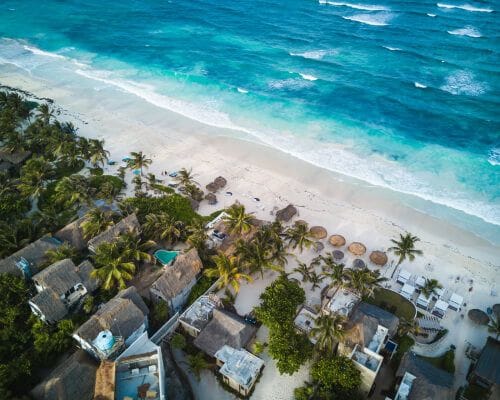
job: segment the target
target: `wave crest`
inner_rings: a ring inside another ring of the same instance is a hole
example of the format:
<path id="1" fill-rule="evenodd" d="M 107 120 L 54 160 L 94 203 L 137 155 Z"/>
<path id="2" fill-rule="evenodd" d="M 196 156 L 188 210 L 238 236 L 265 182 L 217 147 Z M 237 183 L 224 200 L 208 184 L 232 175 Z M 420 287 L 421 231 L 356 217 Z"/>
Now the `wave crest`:
<path id="1" fill-rule="evenodd" d="M 441 88 L 441 89 L 450 93 L 454 95 L 459 95 L 478 96 L 486 92 L 488 86 L 484 83 L 475 81 L 474 76 L 471 72 L 467 71 L 459 71 L 450 75 L 446 78 L 445 83 Z"/>
<path id="2" fill-rule="evenodd" d="M 342 16 L 343 19 L 349 20 L 373 26 L 384 26 L 388 25 L 388 22 L 392 19 L 393 15 L 389 13 L 376 13 L 374 14 L 359 14 L 351 16 Z"/>
<path id="3" fill-rule="evenodd" d="M 465 36 L 473 38 L 478 38 L 482 37 L 481 33 L 475 28 L 471 26 L 468 26 L 463 28 L 452 30 L 453 31 L 448 31 L 449 34 L 454 35 L 461 36 Z"/>
<path id="4" fill-rule="evenodd" d="M 290 52 L 289 55 L 308 59 L 319 60 L 323 59 L 325 56 L 336 55 L 338 51 L 331 49 L 333 50 L 315 50 L 307 51 L 300 53 L 296 53 Z"/>
<path id="5" fill-rule="evenodd" d="M 460 5 L 456 5 L 441 3 L 436 3 L 437 7 L 447 9 L 459 9 L 471 12 L 481 12 L 490 13 L 494 11 L 493 9 L 487 8 L 481 8 L 477 7 L 467 4 Z"/>
<path id="6" fill-rule="evenodd" d="M 359 10 L 370 11 L 388 11 L 391 9 L 389 8 L 381 5 L 359 4 L 348 3 L 340 2 L 336 2 L 324 0 L 319 0 L 319 4 L 330 5 L 340 7 L 346 7 Z"/>

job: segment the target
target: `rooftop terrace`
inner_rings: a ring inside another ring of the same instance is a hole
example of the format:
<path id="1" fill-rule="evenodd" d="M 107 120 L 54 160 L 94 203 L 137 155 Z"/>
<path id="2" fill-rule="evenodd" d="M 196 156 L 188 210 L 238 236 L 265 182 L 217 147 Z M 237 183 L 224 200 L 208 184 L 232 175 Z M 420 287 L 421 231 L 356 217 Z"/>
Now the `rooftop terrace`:
<path id="1" fill-rule="evenodd" d="M 354 351 L 352 355 L 351 359 L 360 365 L 365 367 L 372 371 L 377 372 L 382 362 L 383 357 L 375 353 L 369 352 L 371 351 L 364 350 L 357 346 Z"/>
<path id="2" fill-rule="evenodd" d="M 203 329 L 208 323 L 212 319 L 213 309 L 217 307 L 216 300 L 208 296 L 201 296 L 180 316 L 180 321 L 185 323 L 193 327 L 199 331 Z"/>
<path id="3" fill-rule="evenodd" d="M 327 304 L 325 310 L 331 313 L 339 314 L 348 317 L 356 305 L 360 301 L 360 297 L 354 293 L 350 291 L 339 288 Z"/>
<path id="4" fill-rule="evenodd" d="M 128 359 L 117 363 L 116 370 L 116 398 L 121 400 L 128 397 L 132 399 L 141 398 L 146 398 L 150 400 L 160 400 L 159 371 L 157 354 L 155 353 L 148 356 L 142 355 L 135 357 L 131 357 Z"/>
<path id="5" fill-rule="evenodd" d="M 367 348 L 375 353 L 379 353 L 380 350 L 388 333 L 388 329 L 380 325 L 378 325 L 377 330 L 372 338 L 370 342 L 367 346 Z"/>
<path id="6" fill-rule="evenodd" d="M 259 374 L 264 364 L 264 361 L 254 355 L 243 349 L 238 350 L 226 345 L 225 345 L 215 353 L 215 357 L 224 363 L 219 372 L 222 374 L 235 381 L 239 384 L 247 388 L 251 386 Z"/>
<path id="7" fill-rule="evenodd" d="M 303 306 L 295 318 L 294 323 L 298 329 L 307 334 L 311 331 L 311 329 L 315 327 L 315 321 L 317 317 L 317 314 L 306 308 Z"/>

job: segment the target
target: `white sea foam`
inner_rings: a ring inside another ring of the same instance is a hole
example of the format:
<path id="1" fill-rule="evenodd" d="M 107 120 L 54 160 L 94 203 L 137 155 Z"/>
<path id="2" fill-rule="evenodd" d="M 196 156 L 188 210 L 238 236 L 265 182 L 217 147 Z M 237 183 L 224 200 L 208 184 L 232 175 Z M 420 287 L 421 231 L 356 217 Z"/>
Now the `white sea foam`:
<path id="1" fill-rule="evenodd" d="M 381 46 L 384 48 L 390 51 L 401 51 L 401 49 L 399 48 L 387 46 Z"/>
<path id="2" fill-rule="evenodd" d="M 373 26 L 384 26 L 388 25 L 388 22 L 392 19 L 393 15 L 389 13 L 373 13 L 371 14 L 358 14 L 351 16 L 342 16 L 343 19 L 349 20 Z"/>
<path id="3" fill-rule="evenodd" d="M 433 18 L 436 17 L 436 14 L 428 13 L 426 15 Z"/>
<path id="4" fill-rule="evenodd" d="M 492 165 L 496 166 L 500 166 L 500 148 L 492 148 L 489 153 L 488 162 Z"/>
<path id="5" fill-rule="evenodd" d="M 29 45 L 24 45 L 23 48 L 28 51 L 36 55 L 37 55 L 54 58 L 62 59 L 66 59 L 67 58 L 59 54 L 48 52 L 42 50 L 35 47 L 27 46 Z"/>
<path id="6" fill-rule="evenodd" d="M 490 13 L 494 11 L 493 9 L 489 8 L 480 8 L 469 4 L 455 5 L 443 3 L 437 3 L 438 8 L 451 9 L 460 9 L 471 12 L 481 12 Z"/>
<path id="7" fill-rule="evenodd" d="M 280 90 L 284 89 L 293 90 L 298 90 L 303 89 L 309 87 L 314 84 L 310 81 L 302 79 L 298 79 L 290 78 L 286 79 L 271 81 L 268 85 L 271 89 Z"/>
<path id="8" fill-rule="evenodd" d="M 316 81 L 318 78 L 314 76 L 309 74 L 299 73 L 299 74 L 303 79 L 311 81 Z"/>
<path id="9" fill-rule="evenodd" d="M 244 94 L 248 93 L 248 90 L 238 87 L 237 86 L 237 91 L 240 93 Z"/>
<path id="10" fill-rule="evenodd" d="M 482 37 L 481 33 L 475 28 L 471 26 L 467 26 L 461 29 L 457 29 L 450 31 L 447 32 L 452 35 L 465 36 L 473 38 L 478 38 Z"/>
<path id="11" fill-rule="evenodd" d="M 418 82 L 414 82 L 415 87 L 418 88 L 424 89 L 428 87 L 427 86 Z"/>
<path id="12" fill-rule="evenodd" d="M 480 82 L 475 81 L 474 76 L 471 72 L 467 71 L 458 71 L 448 76 L 445 80 L 445 84 L 441 86 L 441 89 L 450 93 L 454 95 L 459 95 L 478 96 L 486 92 L 487 88 L 486 83 Z"/>
<path id="13" fill-rule="evenodd" d="M 320 5 L 321 4 L 330 5 L 340 7 L 346 7 L 354 9 L 369 11 L 387 11 L 391 10 L 388 7 L 380 5 L 361 4 L 338 2 L 329 1 L 325 0 L 319 0 Z"/>
<path id="14" fill-rule="evenodd" d="M 308 59 L 319 60 L 323 59 L 326 56 L 338 54 L 336 50 L 330 49 L 332 50 L 315 50 L 307 51 L 300 53 L 294 53 L 292 52 L 288 53 L 292 56 L 295 56 L 304 58 Z"/>

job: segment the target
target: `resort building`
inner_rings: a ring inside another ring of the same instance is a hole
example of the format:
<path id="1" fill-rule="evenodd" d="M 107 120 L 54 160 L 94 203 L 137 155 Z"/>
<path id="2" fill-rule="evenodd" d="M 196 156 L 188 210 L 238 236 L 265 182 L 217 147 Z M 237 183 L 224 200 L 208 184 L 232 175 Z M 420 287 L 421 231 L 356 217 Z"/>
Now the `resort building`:
<path id="1" fill-rule="evenodd" d="M 347 331 L 345 339 L 339 344 L 339 353 L 353 360 L 356 367 L 361 373 L 361 382 L 360 390 L 366 394 L 370 392 L 383 362 L 383 357 L 380 353 L 384 349 L 388 339 L 396 333 L 399 322 L 398 318 L 392 314 L 375 306 L 365 303 L 360 303 L 354 312 L 350 321 L 353 327 Z"/>
<path id="2" fill-rule="evenodd" d="M 500 394 L 500 341 L 488 336 L 486 343 L 477 361 L 473 367 L 469 377 L 470 381 L 497 394 L 496 396 L 492 396 L 492 398 L 498 398 L 498 394 Z"/>
<path id="3" fill-rule="evenodd" d="M 94 400 L 124 400 L 133 399 L 166 400 L 165 373 L 161 348 L 150 341 L 146 332 L 145 332 L 126 350 L 114 361 L 104 360 L 97 371 L 94 395 Z"/>
<path id="4" fill-rule="evenodd" d="M 148 309 L 135 287 L 131 287 L 119 292 L 115 297 L 105 304 L 101 306 L 97 312 L 87 321 L 78 328 L 73 334 L 73 338 L 79 343 L 80 347 L 88 352 L 97 359 L 103 360 L 116 358 L 122 350 L 132 344 L 141 335 L 148 329 Z"/>
<path id="5" fill-rule="evenodd" d="M 97 370 L 98 366 L 97 362 L 82 350 L 78 350 L 59 365 L 40 383 L 29 393 L 34 400 L 92 400 L 94 397 L 94 388 Z"/>
<path id="6" fill-rule="evenodd" d="M 213 309 L 213 316 L 210 321 L 198 335 L 194 341 L 194 345 L 211 357 L 215 357 L 215 353 L 225 345 L 229 346 L 236 349 L 240 349 L 245 348 L 254 337 L 257 331 L 256 326 L 248 323 L 242 318 L 237 315 L 224 310 Z"/>
<path id="7" fill-rule="evenodd" d="M 187 333 L 193 337 L 197 337 L 204 327 L 209 323 L 212 318 L 214 309 L 220 304 L 220 300 L 214 295 L 205 295 L 201 296 L 183 312 L 179 319 L 179 323 Z"/>
<path id="8" fill-rule="evenodd" d="M 100 245 L 104 243 L 111 243 L 122 234 L 130 232 L 140 232 L 140 225 L 136 216 L 135 213 L 124 218 L 116 224 L 112 226 L 102 233 L 96 236 L 88 241 L 88 248 L 91 252 L 95 252 L 96 248 Z"/>
<path id="9" fill-rule="evenodd" d="M 150 288 L 151 299 L 154 301 L 164 300 L 168 305 L 171 313 L 179 311 L 185 304 L 192 288 L 196 284 L 197 278 L 203 266 L 196 249 L 194 248 L 177 256 L 174 263 L 171 267 L 166 268 L 164 273 L 154 282 Z"/>
<path id="10" fill-rule="evenodd" d="M 326 295 L 323 307 L 323 312 L 329 315 L 338 314 L 349 318 L 356 305 L 360 302 L 360 298 L 357 294 L 350 290 L 338 287 L 330 290 L 333 292 L 330 296 L 330 292 Z"/>
<path id="11" fill-rule="evenodd" d="M 51 324 L 55 323 L 63 318 L 88 294 L 96 290 L 98 286 L 98 280 L 91 277 L 91 273 L 94 269 L 92 265 L 89 261 L 85 261 L 76 266 L 70 258 L 54 263 L 37 274 L 33 276 L 33 281 L 38 294 L 28 301 L 32 312 L 45 322 Z"/>
<path id="12" fill-rule="evenodd" d="M 33 154 L 29 151 L 16 151 L 12 152 L 6 151 L 0 151 L 0 165 L 2 166 L 2 170 L 6 171 L 19 169 L 26 160 Z"/>
<path id="13" fill-rule="evenodd" d="M 244 349 L 236 349 L 230 346 L 224 345 L 215 354 L 216 364 L 220 367 L 219 372 L 222 376 L 224 382 L 243 396 L 249 396 L 260 374 L 264 367 L 264 361 Z"/>
<path id="14" fill-rule="evenodd" d="M 40 268 L 46 260 L 45 254 L 49 250 L 54 249 L 60 246 L 61 242 L 58 240 L 49 236 L 45 236 L 35 241 L 6 258 L 0 261 L 0 273 L 8 273 L 20 276 L 23 276 L 28 279 L 38 272 Z"/>
<path id="15" fill-rule="evenodd" d="M 315 344 L 316 340 L 314 337 L 310 336 L 310 331 L 316 326 L 315 324 L 318 314 L 306 306 L 303 306 L 300 310 L 295 319 L 294 324 L 297 330 L 307 335 L 312 343 Z"/>
<path id="16" fill-rule="evenodd" d="M 68 243 L 75 248 L 80 251 L 86 249 L 88 245 L 88 241 L 84 237 L 81 225 L 85 218 L 83 217 L 78 219 L 67 225 L 53 235 L 62 242 Z"/>
<path id="17" fill-rule="evenodd" d="M 453 385 L 453 375 L 443 370 L 438 368 L 411 352 L 407 352 L 403 357 L 396 373 L 399 382 L 394 400 L 417 400 L 440 399 L 450 399 L 454 398 Z"/>

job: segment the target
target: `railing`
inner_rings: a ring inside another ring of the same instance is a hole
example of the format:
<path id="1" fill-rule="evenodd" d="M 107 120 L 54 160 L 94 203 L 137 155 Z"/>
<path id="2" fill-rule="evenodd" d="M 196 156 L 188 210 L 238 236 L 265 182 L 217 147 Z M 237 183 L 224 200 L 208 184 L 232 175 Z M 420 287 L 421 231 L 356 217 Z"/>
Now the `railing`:
<path id="1" fill-rule="evenodd" d="M 159 345 L 163 339 L 165 337 L 176 329 L 178 325 L 179 314 L 178 312 L 172 317 L 152 335 L 150 339 L 155 344 Z"/>

